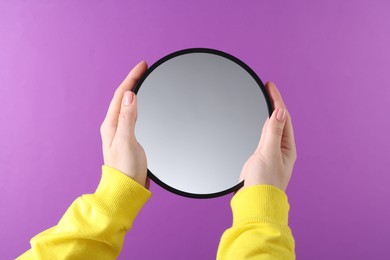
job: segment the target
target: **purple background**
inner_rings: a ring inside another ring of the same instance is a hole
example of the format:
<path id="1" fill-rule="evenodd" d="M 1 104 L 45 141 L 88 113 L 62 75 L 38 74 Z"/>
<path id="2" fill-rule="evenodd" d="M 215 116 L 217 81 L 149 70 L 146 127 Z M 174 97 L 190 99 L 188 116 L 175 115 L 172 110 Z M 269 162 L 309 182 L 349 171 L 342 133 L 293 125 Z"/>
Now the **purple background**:
<path id="1" fill-rule="evenodd" d="M 382 259 L 390 254 L 388 234 L 390 230 L 389 184 L 390 80 L 390 5 L 387 1 L 242 1 L 155 1 L 23 1 L 0 1 L 0 224 L 1 259 L 13 258 L 29 248 L 29 238 L 56 224 L 73 200 L 82 194 L 93 192 L 99 181 L 103 162 L 99 129 L 114 91 L 132 67 L 142 59 L 151 64 L 161 57 L 175 50 L 192 47 L 206 47 L 220 49 L 240 58 L 255 70 L 264 82 L 272 79 L 279 88 L 292 115 L 296 136 L 298 159 L 287 192 L 291 206 L 290 223 L 296 242 L 297 259 Z M 231 225 L 230 195 L 212 200 L 195 200 L 176 196 L 152 184 L 153 197 L 141 212 L 126 239 L 120 259 L 214 259 L 222 232 Z"/>

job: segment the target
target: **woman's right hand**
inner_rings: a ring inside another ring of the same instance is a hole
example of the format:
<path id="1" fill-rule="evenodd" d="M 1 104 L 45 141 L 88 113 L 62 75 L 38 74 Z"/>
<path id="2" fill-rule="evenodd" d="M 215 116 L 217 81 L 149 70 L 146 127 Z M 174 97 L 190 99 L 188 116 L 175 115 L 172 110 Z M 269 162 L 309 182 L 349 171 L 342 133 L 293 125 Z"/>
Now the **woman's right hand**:
<path id="1" fill-rule="evenodd" d="M 244 180 L 244 188 L 254 185 L 266 184 L 275 186 L 284 191 L 287 187 L 292 174 L 293 167 L 297 157 L 293 128 L 290 115 L 275 84 L 267 81 L 266 88 L 271 100 L 274 110 L 270 118 L 267 119 L 264 125 L 258 147 L 254 153 L 243 166 L 240 177 L 240 181 Z"/>
<path id="2" fill-rule="evenodd" d="M 143 61 L 132 69 L 125 79 L 115 92 L 111 102 L 106 116 L 102 124 L 100 129 L 102 141 L 102 145 L 104 164 L 120 171 L 134 180 L 143 186 L 149 188 L 149 181 L 147 177 L 147 160 L 144 149 L 138 142 L 135 135 L 135 126 L 138 115 L 137 98 L 133 91 L 137 82 L 147 70 L 147 63 Z"/>

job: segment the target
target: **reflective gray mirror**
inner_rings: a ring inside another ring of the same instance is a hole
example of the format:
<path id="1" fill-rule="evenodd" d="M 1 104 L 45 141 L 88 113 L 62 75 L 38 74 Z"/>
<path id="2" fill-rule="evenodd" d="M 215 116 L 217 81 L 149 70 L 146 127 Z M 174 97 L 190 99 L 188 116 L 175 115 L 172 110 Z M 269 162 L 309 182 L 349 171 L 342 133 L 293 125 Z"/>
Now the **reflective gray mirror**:
<path id="1" fill-rule="evenodd" d="M 135 132 L 138 141 L 143 147 L 147 155 L 148 167 L 148 176 L 159 185 L 170 191 L 183 196 L 198 198 L 208 198 L 220 196 L 236 190 L 244 184 L 239 182 L 239 175 L 244 164 L 253 153 L 258 145 L 263 125 L 267 118 L 272 113 L 269 99 L 262 82 L 250 68 L 241 61 L 226 53 L 211 49 L 196 48 L 183 50 L 167 55 L 152 65 L 140 80 L 134 90 L 138 99 L 138 116 Z"/>

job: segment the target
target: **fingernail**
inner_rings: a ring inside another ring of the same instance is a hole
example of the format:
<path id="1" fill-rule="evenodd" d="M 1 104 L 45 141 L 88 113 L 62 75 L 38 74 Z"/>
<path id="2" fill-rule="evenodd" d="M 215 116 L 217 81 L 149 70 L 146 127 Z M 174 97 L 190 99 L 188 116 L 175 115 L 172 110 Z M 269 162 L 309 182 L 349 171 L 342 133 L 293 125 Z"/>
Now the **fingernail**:
<path id="1" fill-rule="evenodd" d="M 125 100 L 124 105 L 126 106 L 130 104 L 131 102 L 132 104 L 133 96 L 133 92 L 129 91 L 125 93 Z"/>
<path id="2" fill-rule="evenodd" d="M 143 63 L 145 63 L 147 65 L 146 61 L 142 60 L 135 66 L 138 66 Z"/>
<path id="3" fill-rule="evenodd" d="M 281 121 L 282 122 L 284 120 L 285 116 L 285 109 L 281 108 L 279 108 L 276 115 L 277 120 Z"/>

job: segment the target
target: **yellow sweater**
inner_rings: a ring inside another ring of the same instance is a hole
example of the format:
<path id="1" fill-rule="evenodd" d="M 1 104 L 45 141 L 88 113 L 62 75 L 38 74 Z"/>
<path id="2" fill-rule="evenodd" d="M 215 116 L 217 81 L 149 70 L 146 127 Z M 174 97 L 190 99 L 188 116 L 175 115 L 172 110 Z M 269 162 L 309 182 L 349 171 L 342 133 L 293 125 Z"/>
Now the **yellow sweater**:
<path id="1" fill-rule="evenodd" d="M 141 209 L 151 196 L 151 192 L 116 169 L 102 165 L 102 178 L 95 193 L 83 195 L 75 200 L 63 216 L 57 225 L 42 232 L 31 239 L 31 249 L 16 259 L 115 259 L 121 251 L 125 236 L 132 226 L 134 220 Z M 217 259 L 295 259 L 294 246 L 294 240 L 288 225 L 288 215 L 289 205 L 285 193 L 278 188 L 268 185 L 258 185 L 241 190 L 232 198 L 231 203 L 233 214 L 233 226 L 225 231 L 221 239 L 217 254 Z"/>

